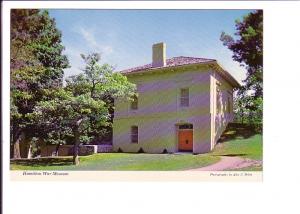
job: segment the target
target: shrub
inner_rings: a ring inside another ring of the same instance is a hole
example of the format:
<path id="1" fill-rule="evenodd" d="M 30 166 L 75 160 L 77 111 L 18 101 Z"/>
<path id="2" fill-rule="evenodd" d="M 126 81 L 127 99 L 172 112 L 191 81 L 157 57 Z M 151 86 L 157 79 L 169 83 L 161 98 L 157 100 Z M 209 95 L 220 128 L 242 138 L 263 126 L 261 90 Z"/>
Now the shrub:
<path id="1" fill-rule="evenodd" d="M 168 153 L 167 149 L 164 149 L 162 153 L 163 154 L 167 154 Z"/>
<path id="2" fill-rule="evenodd" d="M 138 151 L 138 153 L 144 153 L 144 149 L 143 151 L 142 146 Z"/>

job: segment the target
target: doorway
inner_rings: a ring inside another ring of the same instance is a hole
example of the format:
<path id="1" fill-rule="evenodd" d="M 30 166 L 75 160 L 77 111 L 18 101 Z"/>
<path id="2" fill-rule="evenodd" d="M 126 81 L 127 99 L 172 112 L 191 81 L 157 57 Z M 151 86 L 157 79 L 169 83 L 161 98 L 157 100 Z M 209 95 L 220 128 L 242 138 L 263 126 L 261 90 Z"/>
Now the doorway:
<path id="1" fill-rule="evenodd" d="M 179 151 L 188 152 L 193 152 L 193 125 L 191 124 L 183 124 L 178 126 L 178 149 Z"/>

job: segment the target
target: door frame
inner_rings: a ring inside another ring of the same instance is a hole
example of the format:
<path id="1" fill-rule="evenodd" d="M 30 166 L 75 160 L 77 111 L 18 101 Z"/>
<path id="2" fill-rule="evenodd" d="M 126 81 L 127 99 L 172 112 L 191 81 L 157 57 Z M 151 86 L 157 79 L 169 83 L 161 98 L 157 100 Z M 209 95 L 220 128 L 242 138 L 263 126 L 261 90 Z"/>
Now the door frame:
<path id="1" fill-rule="evenodd" d="M 193 153 L 194 149 L 194 127 L 192 123 L 179 123 L 177 124 L 176 125 L 176 140 L 177 152 L 189 152 Z M 192 130 L 192 136 L 193 140 L 192 145 L 192 150 L 186 151 L 180 150 L 179 147 L 179 132 L 182 130 Z M 189 128 L 181 128 L 179 127 L 183 125 L 188 125 L 192 127 Z"/>

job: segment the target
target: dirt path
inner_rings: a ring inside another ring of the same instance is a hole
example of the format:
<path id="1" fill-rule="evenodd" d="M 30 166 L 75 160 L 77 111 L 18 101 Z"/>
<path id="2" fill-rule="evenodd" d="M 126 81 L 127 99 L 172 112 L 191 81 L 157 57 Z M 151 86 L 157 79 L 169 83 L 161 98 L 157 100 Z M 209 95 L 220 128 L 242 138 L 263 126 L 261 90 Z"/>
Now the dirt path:
<path id="1" fill-rule="evenodd" d="M 242 168 L 249 167 L 249 166 L 261 164 L 261 161 L 253 160 L 249 159 L 245 159 L 238 157 L 221 156 L 221 160 L 218 162 L 214 164 L 205 167 L 193 169 L 189 170 L 192 171 L 221 171 L 225 170 Z"/>

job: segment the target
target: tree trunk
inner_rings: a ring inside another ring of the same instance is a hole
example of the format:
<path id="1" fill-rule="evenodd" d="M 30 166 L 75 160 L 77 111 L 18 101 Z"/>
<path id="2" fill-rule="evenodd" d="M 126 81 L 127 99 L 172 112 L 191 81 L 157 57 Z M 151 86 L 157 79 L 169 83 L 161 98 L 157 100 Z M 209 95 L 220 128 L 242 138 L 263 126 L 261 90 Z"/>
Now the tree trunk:
<path id="1" fill-rule="evenodd" d="M 245 112 L 241 111 L 241 122 L 243 125 L 244 121 L 244 113 Z"/>
<path id="2" fill-rule="evenodd" d="M 20 151 L 20 147 L 19 143 L 20 145 L 19 140 L 20 142 L 19 138 L 14 144 L 14 148 L 13 157 L 15 159 L 20 159 L 21 158 Z"/>
<path id="3" fill-rule="evenodd" d="M 61 144 L 57 144 L 56 147 L 55 156 L 58 156 L 58 152 L 60 145 Z"/>
<path id="4" fill-rule="evenodd" d="M 75 165 L 79 165 L 79 146 L 80 142 L 79 137 L 80 136 L 79 133 L 78 126 L 74 131 L 75 140 L 73 152 L 73 164 Z"/>
<path id="5" fill-rule="evenodd" d="M 13 156 L 14 159 L 20 159 L 21 157 L 20 148 L 20 144 L 23 138 L 24 134 L 25 133 L 21 131 L 17 131 L 16 135 L 15 136 L 15 142 L 13 143 L 14 147 Z"/>
<path id="6" fill-rule="evenodd" d="M 79 165 L 79 150 L 80 138 L 80 134 L 79 129 L 80 125 L 83 120 L 82 118 L 81 118 L 76 121 L 75 128 L 73 130 L 74 135 L 75 139 L 73 153 L 73 164 L 75 165 Z"/>
<path id="7" fill-rule="evenodd" d="M 28 154 L 27 155 L 27 159 L 31 159 L 32 158 L 32 154 L 31 149 L 32 151 L 32 145 L 29 145 Z"/>

